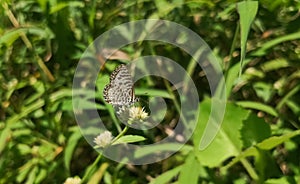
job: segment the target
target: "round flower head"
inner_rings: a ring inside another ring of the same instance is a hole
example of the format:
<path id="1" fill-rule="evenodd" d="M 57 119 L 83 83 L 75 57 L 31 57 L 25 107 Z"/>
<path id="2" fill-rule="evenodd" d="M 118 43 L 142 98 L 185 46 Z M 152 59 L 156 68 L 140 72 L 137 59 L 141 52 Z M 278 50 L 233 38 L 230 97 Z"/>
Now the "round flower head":
<path id="1" fill-rule="evenodd" d="M 122 122 L 127 122 L 129 124 L 135 123 L 142 122 L 146 119 L 148 118 L 148 114 L 149 113 L 145 112 L 144 108 L 140 107 L 130 106 L 132 107 L 125 106 L 123 106 L 118 109 L 117 114 L 119 118 Z"/>
<path id="2" fill-rule="evenodd" d="M 95 142 L 97 146 L 103 148 L 110 144 L 113 138 L 111 132 L 107 131 L 106 131 L 102 133 L 95 138 L 94 139 L 94 144 Z"/>
<path id="3" fill-rule="evenodd" d="M 144 108 L 138 107 L 133 107 L 129 109 L 129 115 L 130 119 L 135 121 L 136 120 L 142 121 L 146 119 L 147 117 L 148 119 L 148 113 L 144 111 Z"/>

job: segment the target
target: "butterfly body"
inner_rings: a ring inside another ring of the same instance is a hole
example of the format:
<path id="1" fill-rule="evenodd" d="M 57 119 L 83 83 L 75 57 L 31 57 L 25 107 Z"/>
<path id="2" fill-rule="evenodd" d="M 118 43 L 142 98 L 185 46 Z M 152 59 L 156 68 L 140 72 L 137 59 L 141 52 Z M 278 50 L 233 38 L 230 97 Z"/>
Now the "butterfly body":
<path id="1" fill-rule="evenodd" d="M 110 84 L 106 85 L 103 91 L 104 100 L 108 103 L 113 105 L 114 106 L 128 106 L 133 104 L 139 100 L 135 97 L 134 90 L 134 88 L 132 78 L 126 66 L 126 65 L 121 64 L 123 65 L 118 66 L 112 73 L 110 77 Z"/>

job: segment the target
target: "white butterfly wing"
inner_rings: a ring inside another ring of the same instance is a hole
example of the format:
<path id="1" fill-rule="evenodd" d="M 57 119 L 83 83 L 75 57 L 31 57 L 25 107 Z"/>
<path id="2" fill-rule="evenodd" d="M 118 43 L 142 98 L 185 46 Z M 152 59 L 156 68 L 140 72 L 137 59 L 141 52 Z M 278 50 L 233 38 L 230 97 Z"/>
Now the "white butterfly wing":
<path id="1" fill-rule="evenodd" d="M 137 101 L 134 94 L 133 83 L 131 76 L 126 66 L 124 65 L 120 65 L 120 66 L 116 68 L 113 72 L 110 77 L 110 83 L 106 86 L 105 87 L 103 92 L 105 101 L 115 106 L 130 105 L 131 105 Z"/>

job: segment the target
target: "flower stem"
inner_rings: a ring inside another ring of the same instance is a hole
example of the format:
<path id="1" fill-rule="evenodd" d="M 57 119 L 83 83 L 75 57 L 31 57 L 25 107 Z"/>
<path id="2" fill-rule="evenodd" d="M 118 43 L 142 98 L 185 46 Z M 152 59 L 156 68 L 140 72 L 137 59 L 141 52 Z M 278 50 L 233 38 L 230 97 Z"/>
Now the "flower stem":
<path id="1" fill-rule="evenodd" d="M 99 161 L 101 160 L 102 154 L 101 152 L 93 163 L 87 170 L 81 181 L 81 183 L 87 183 L 86 180 L 91 177 L 92 174 L 95 170 Z"/>
<path id="2" fill-rule="evenodd" d="M 94 162 L 87 170 L 81 181 L 81 183 L 86 183 L 86 180 L 91 177 L 92 173 L 96 169 L 97 165 L 100 160 L 102 156 L 102 154 L 100 153 Z M 112 140 L 111 144 L 112 144 L 125 134 L 129 128 L 127 127 L 129 126 L 125 126 L 125 128 Z"/>
<path id="3" fill-rule="evenodd" d="M 115 142 L 127 132 L 128 128 L 128 126 L 124 126 L 126 127 L 117 135 L 118 136 L 114 138 L 111 143 L 112 144 Z"/>

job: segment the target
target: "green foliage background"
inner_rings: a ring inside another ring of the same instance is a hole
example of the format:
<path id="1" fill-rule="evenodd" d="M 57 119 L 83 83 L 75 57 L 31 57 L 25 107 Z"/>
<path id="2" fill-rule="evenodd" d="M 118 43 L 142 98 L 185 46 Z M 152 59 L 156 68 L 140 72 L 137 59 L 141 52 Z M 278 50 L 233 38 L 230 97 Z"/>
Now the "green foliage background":
<path id="1" fill-rule="evenodd" d="M 88 169 L 94 162 L 98 154 L 82 137 L 74 118 L 72 106 L 72 83 L 74 72 L 81 55 L 90 43 L 102 33 L 120 24 L 135 20 L 154 18 L 169 20 L 183 25 L 197 33 L 206 41 L 218 58 L 223 70 L 226 82 L 228 99 L 225 117 L 221 128 L 213 143 L 206 150 L 200 151 L 198 147 L 210 110 L 209 86 L 200 68 L 189 63 L 189 57 L 176 48 L 153 43 L 130 45 L 122 50 L 131 60 L 143 55 L 155 54 L 165 56 L 177 61 L 189 71 L 198 88 L 201 100 L 198 126 L 190 142 L 180 152 L 161 162 L 142 166 L 123 165 L 104 158 L 96 163 L 96 168 L 84 182 L 95 183 L 279 183 L 300 183 L 300 150 L 299 146 L 300 106 L 299 84 L 300 72 L 299 62 L 300 54 L 300 19 L 299 15 L 300 1 L 277 1 L 265 0 L 249 3 L 244 9 L 234 1 L 170 0 L 112 1 L 108 0 L 102 1 L 93 0 L 79 1 L 47 0 L 2 0 L 0 8 L 0 57 L 0 97 L 1 101 L 0 116 L 0 183 L 62 183 L 69 177 L 78 176 L 82 178 Z M 142 89 L 153 88 L 153 94 L 162 95 L 170 92 L 166 83 L 162 82 L 155 83 L 141 83 L 139 94 L 145 93 Z M 99 109 L 103 112 L 113 131 L 117 132 L 119 128 L 114 126 L 103 100 L 99 97 Z M 121 59 L 117 57 L 105 70 L 105 80 Z M 177 117 L 176 110 L 171 110 L 169 116 L 165 119 L 164 126 Z M 164 133 L 161 129 L 148 134 L 153 141 Z M 258 9 L 256 15 L 255 8 L 257 4 Z"/>

